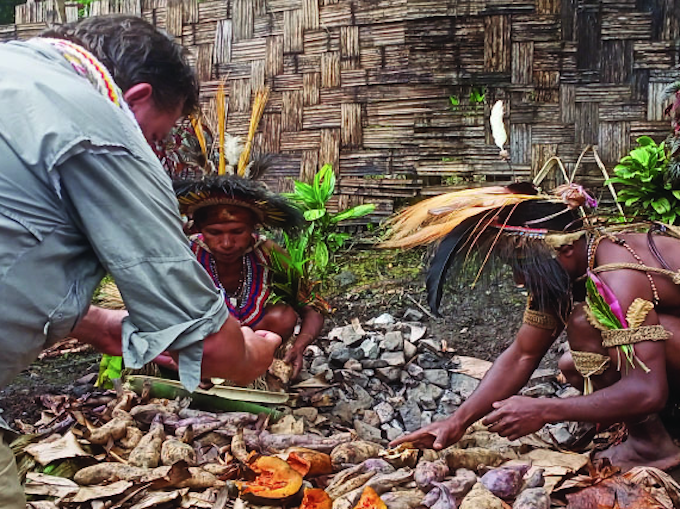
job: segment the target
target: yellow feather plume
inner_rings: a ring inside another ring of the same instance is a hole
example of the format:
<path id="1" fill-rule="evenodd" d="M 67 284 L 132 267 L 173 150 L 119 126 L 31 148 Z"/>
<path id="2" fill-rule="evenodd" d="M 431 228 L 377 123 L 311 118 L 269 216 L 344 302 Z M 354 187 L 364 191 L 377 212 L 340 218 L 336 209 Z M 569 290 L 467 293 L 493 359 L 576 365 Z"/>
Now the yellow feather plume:
<path id="1" fill-rule="evenodd" d="M 491 210 L 533 199 L 546 199 L 545 195 L 512 194 L 507 188 L 500 186 L 469 189 L 444 194 L 423 201 L 405 209 L 389 220 L 387 224 L 390 229 L 387 238 L 379 247 L 386 248 L 409 248 L 434 242 L 443 238 L 457 226 L 467 219 Z"/>

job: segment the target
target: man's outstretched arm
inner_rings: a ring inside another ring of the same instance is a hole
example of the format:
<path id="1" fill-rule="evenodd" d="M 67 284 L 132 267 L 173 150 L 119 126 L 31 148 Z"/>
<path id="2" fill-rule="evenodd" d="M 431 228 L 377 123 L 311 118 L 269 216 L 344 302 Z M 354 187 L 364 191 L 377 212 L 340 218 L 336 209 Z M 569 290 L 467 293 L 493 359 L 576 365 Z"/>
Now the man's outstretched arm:
<path id="1" fill-rule="evenodd" d="M 445 420 L 434 423 L 393 441 L 391 445 L 396 445 L 405 442 L 410 442 L 419 447 L 441 449 L 460 440 L 469 426 L 492 411 L 494 403 L 514 395 L 525 385 L 556 337 L 553 332 L 535 327 L 524 323 L 519 331 L 516 339 L 501 355 L 495 362 L 471 397 L 453 414 Z"/>

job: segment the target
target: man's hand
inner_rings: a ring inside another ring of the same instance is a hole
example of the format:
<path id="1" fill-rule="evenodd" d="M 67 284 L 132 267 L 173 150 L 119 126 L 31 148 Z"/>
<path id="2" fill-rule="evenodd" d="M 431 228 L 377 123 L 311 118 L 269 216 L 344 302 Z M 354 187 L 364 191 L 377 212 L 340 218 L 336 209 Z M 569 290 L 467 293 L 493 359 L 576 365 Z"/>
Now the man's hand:
<path id="1" fill-rule="evenodd" d="M 117 356 L 122 356 L 122 321 L 129 313 L 124 310 L 112 310 L 101 308 L 94 306 L 90 306 L 86 315 L 77 325 L 71 333 L 70 336 L 77 338 L 81 342 L 90 344 L 102 353 Z"/>
<path id="2" fill-rule="evenodd" d="M 408 442 L 419 448 L 431 448 L 437 450 L 442 449 L 459 441 L 464 434 L 467 428 L 459 423 L 457 419 L 453 416 L 442 421 L 436 422 L 422 428 L 412 433 L 403 436 L 391 442 L 389 446 L 393 447 L 402 443 Z"/>
<path id="3" fill-rule="evenodd" d="M 545 413 L 544 409 L 545 401 L 540 399 L 518 396 L 513 396 L 507 399 L 493 403 L 494 410 L 481 422 L 488 427 L 490 431 L 495 432 L 511 440 L 515 440 L 521 437 L 537 431 L 543 427 L 546 422 L 544 418 Z"/>
<path id="4" fill-rule="evenodd" d="M 286 353 L 283 360 L 292 366 L 291 380 L 296 379 L 300 372 L 303 366 L 303 354 L 304 352 L 294 346 L 293 345 Z"/>

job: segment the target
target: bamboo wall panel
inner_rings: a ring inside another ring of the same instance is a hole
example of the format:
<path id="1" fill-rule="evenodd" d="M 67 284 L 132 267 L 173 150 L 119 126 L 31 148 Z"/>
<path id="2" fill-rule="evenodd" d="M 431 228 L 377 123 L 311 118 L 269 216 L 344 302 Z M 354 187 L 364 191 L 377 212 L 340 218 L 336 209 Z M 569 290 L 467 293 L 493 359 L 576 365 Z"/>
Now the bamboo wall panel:
<path id="1" fill-rule="evenodd" d="M 532 177 L 549 158 L 559 156 L 570 170 L 587 144 L 595 147 L 609 169 L 635 145 L 635 138 L 647 134 L 662 140 L 670 130 L 661 96 L 666 85 L 680 78 L 680 2 L 674 0 L 371 0 L 95 0 L 91 13 L 129 13 L 141 16 L 177 37 L 188 49 L 202 83 L 202 103 L 210 116 L 219 82 L 224 81 L 228 100 L 228 129 L 232 134 L 246 135 L 254 92 L 266 85 L 272 90 L 254 144 L 254 154 L 273 153 L 275 166 L 266 180 L 273 188 L 290 191 L 292 178 L 309 179 L 321 164 L 332 163 L 339 178 L 338 206 L 372 201 L 378 204 L 377 216 L 390 214 L 395 204 L 414 195 L 440 192 L 443 184 L 467 185 Z M 33 37 L 50 24 L 77 18 L 79 4 L 58 0 L 31 1 L 17 7 L 17 24 L 0 27 L 0 41 Z M 498 98 L 505 101 L 511 166 L 499 159 L 487 124 L 491 106 Z M 581 178 L 595 182 L 597 172 L 593 156 L 585 155 Z"/>

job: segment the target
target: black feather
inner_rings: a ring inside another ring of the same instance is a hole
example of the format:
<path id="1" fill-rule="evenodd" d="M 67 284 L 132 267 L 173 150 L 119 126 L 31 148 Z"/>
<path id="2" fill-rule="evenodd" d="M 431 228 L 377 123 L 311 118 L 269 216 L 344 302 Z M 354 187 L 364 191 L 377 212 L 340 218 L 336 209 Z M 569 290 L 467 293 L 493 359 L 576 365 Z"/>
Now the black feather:
<path id="1" fill-rule="evenodd" d="M 439 306 L 441 301 L 445 279 L 448 271 L 456 256 L 469 239 L 468 237 L 479 221 L 482 214 L 469 218 L 461 223 L 442 239 L 432 260 L 429 267 L 426 280 L 426 285 L 428 297 L 428 303 L 433 313 L 437 316 L 441 316 L 439 312 Z"/>

